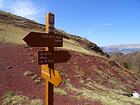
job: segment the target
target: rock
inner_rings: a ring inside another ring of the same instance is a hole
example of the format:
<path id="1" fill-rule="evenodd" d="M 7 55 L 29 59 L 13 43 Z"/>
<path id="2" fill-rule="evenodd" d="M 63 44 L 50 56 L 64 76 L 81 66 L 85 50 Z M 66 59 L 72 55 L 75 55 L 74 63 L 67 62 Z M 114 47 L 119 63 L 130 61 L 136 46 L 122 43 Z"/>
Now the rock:
<path id="1" fill-rule="evenodd" d="M 30 71 L 26 71 L 24 74 L 24 76 L 32 76 L 34 74 Z"/>
<path id="2" fill-rule="evenodd" d="M 11 69 L 13 67 L 11 66 L 7 66 L 6 69 Z"/>
<path id="3" fill-rule="evenodd" d="M 36 61 L 35 60 L 31 60 L 31 63 L 35 63 Z"/>
<path id="4" fill-rule="evenodd" d="M 31 78 L 32 80 L 36 80 L 38 77 L 35 73 Z"/>
<path id="5" fill-rule="evenodd" d="M 27 45 L 25 45 L 24 48 L 29 48 L 29 46 Z"/>
<path id="6" fill-rule="evenodd" d="M 33 50 L 32 46 L 31 48 L 30 46 L 30 50 Z"/>
<path id="7" fill-rule="evenodd" d="M 74 65 L 77 65 L 77 62 L 74 62 Z"/>
<path id="8" fill-rule="evenodd" d="M 132 98 L 140 98 L 140 94 L 135 91 L 131 94 L 133 94 Z"/>
<path id="9" fill-rule="evenodd" d="M 38 79 L 36 79 L 33 81 L 37 84 L 43 83 L 42 82 L 42 81 Z"/>

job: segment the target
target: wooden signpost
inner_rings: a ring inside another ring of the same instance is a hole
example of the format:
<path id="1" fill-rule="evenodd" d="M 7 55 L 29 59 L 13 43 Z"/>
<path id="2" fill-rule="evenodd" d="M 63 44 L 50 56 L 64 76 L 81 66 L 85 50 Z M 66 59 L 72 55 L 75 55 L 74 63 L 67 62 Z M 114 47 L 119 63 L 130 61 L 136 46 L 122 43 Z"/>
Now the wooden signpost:
<path id="1" fill-rule="evenodd" d="M 54 51 L 54 47 L 63 47 L 63 38 L 67 38 L 67 39 L 69 38 L 60 34 L 55 33 L 54 22 L 55 24 L 55 18 L 54 14 L 50 13 L 48 13 L 46 21 L 46 33 L 34 32 L 30 32 L 23 40 L 31 47 L 44 47 L 46 48 L 42 51 L 38 51 L 38 64 L 41 65 L 41 76 L 44 80 L 45 79 L 46 86 L 45 89 L 45 105 L 53 105 L 53 96 L 54 94 L 53 89 L 54 89 L 53 85 L 58 86 L 61 82 L 62 80 L 58 71 L 56 70 L 54 70 L 54 63 L 60 63 L 67 62 L 71 56 L 68 51 Z"/>

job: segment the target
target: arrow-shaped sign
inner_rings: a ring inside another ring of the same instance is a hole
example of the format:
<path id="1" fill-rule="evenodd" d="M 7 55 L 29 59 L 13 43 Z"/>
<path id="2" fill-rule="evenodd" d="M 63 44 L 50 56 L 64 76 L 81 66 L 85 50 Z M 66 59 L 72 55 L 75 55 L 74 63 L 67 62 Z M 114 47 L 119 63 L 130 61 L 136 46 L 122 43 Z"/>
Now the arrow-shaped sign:
<path id="1" fill-rule="evenodd" d="M 50 82 L 54 85 L 57 86 L 61 83 L 62 80 L 60 76 L 58 71 L 56 70 L 54 70 L 54 74 L 52 69 L 51 69 L 51 73 L 49 73 L 49 70 L 50 68 L 48 68 L 48 65 L 41 65 L 41 77 L 48 80 Z"/>
<path id="2" fill-rule="evenodd" d="M 68 40 L 68 37 L 61 35 L 53 33 L 46 33 L 34 32 L 30 32 L 23 40 L 31 47 L 63 47 L 63 38 L 67 38 Z"/>
<path id="3" fill-rule="evenodd" d="M 38 64 L 41 65 L 45 64 L 58 63 L 62 63 L 67 62 L 70 58 L 71 56 L 69 52 L 67 51 L 56 51 L 52 52 L 46 51 L 39 51 L 38 54 Z"/>

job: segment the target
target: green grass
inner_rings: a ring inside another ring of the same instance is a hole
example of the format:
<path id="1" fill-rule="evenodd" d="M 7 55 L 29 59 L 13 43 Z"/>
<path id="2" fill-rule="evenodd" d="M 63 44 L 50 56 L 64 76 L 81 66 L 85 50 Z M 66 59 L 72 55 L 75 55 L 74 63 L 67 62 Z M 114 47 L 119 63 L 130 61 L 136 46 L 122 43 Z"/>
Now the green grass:
<path id="1" fill-rule="evenodd" d="M 39 99 L 34 99 L 32 100 L 25 96 L 16 94 L 14 92 L 8 91 L 8 93 L 7 91 L 3 97 L 2 104 L 3 105 L 43 105 L 43 100 Z"/>
<path id="2" fill-rule="evenodd" d="M 25 71 L 23 75 L 29 77 L 37 84 L 43 83 L 42 82 L 42 81 L 41 77 L 36 74 L 35 74 L 30 71 Z"/>
<path id="3" fill-rule="evenodd" d="M 64 96 L 69 94 L 64 90 L 60 88 L 54 88 L 54 93 L 60 95 L 64 95 Z"/>
<path id="4" fill-rule="evenodd" d="M 35 31 L 39 31 L 37 30 L 26 29 L 19 27 L 15 27 L 14 25 L 6 24 L 2 23 L 1 25 L 0 23 L 0 37 L 1 35 L 0 39 L 0 43 L 1 42 L 3 43 L 4 40 L 4 43 L 10 43 L 22 44 L 26 44 L 23 40 L 24 37 L 30 32 Z M 71 39 L 71 40 L 64 39 L 64 42 L 63 49 L 66 49 L 79 52 L 92 55 L 93 54 L 98 56 L 98 54 L 97 54 L 92 51 L 90 51 L 86 49 L 75 41 Z"/>
<path id="5" fill-rule="evenodd" d="M 23 28 L 18 28 L 11 25 L 4 24 L 0 24 L 0 29 L 4 31 L 0 31 L 1 36 L 3 33 L 5 40 L 6 44 L 7 43 L 11 42 L 10 43 L 25 44 L 23 40 L 22 40 L 24 37 L 25 36 L 28 34 L 28 31 L 21 29 Z"/>
<path id="6" fill-rule="evenodd" d="M 78 95 L 72 97 L 77 97 L 78 99 L 82 98 L 86 101 L 90 100 L 89 99 L 94 101 L 99 100 L 104 104 L 102 105 L 132 105 L 132 103 L 134 103 L 140 105 L 140 99 L 134 99 L 131 97 L 125 96 L 121 94 L 124 93 L 123 91 L 119 90 L 111 90 L 107 88 L 92 82 L 85 84 L 85 87 L 78 89 L 73 86 L 69 81 L 66 85 L 67 85 L 66 90 L 66 91 L 73 92 L 74 92 Z M 87 88 L 88 87 L 90 88 Z"/>

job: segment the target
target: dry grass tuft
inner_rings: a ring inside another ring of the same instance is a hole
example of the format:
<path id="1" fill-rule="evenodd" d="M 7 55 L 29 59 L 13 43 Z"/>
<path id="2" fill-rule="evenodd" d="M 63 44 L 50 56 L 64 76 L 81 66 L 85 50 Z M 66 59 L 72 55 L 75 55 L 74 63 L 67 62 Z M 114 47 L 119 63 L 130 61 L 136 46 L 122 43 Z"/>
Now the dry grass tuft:
<path id="1" fill-rule="evenodd" d="M 43 105 L 43 101 L 40 99 L 38 99 L 30 100 L 28 97 L 16 94 L 14 92 L 8 91 L 9 92 L 5 93 L 4 97 L 3 95 L 2 105 Z"/>

